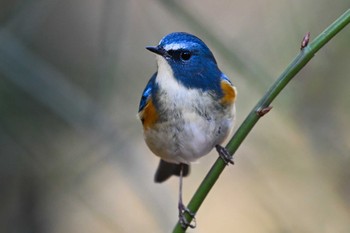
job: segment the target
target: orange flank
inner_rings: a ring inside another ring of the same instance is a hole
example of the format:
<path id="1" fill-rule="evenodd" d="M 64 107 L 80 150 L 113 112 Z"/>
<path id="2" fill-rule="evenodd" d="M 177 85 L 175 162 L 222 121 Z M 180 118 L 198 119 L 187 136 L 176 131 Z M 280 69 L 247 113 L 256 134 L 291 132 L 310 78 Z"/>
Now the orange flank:
<path id="1" fill-rule="evenodd" d="M 236 96 L 236 91 L 235 87 L 234 87 L 227 82 L 226 81 L 222 81 L 221 83 L 221 87 L 223 92 L 223 97 L 221 99 L 221 103 L 224 105 L 230 105 L 234 103 Z"/>
<path id="2" fill-rule="evenodd" d="M 150 128 L 155 124 L 158 119 L 158 114 L 156 111 L 155 107 L 151 98 L 149 98 L 146 105 L 139 115 L 143 125 L 143 127 L 145 130 Z"/>

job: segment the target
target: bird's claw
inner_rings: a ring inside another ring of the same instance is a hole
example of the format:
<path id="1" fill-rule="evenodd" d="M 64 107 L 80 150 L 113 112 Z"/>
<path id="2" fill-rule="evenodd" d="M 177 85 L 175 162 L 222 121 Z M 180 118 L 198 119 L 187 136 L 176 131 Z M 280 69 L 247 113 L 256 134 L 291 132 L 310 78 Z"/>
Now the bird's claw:
<path id="1" fill-rule="evenodd" d="M 221 157 L 227 166 L 230 162 L 230 164 L 234 164 L 234 162 L 231 155 L 230 154 L 225 147 L 220 146 L 222 145 L 217 145 L 215 146 L 217 151 L 218 152 L 220 157 Z"/>
<path id="2" fill-rule="evenodd" d="M 179 207 L 179 221 L 183 229 L 188 227 L 192 228 L 192 229 L 196 227 L 197 224 L 196 223 L 195 213 L 192 212 L 186 207 L 182 204 L 180 202 Z M 190 222 L 186 219 L 185 214 L 186 213 L 187 213 L 191 216 L 192 220 Z"/>

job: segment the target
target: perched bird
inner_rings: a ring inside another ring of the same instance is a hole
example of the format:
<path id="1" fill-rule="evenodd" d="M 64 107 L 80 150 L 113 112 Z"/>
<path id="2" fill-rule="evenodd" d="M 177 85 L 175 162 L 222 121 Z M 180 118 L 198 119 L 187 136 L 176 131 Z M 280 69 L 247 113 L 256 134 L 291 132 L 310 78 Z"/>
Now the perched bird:
<path id="1" fill-rule="evenodd" d="M 211 51 L 202 40 L 195 36 L 184 32 L 175 32 L 165 36 L 157 46 L 145 47 L 156 55 L 158 70 L 150 79 L 143 92 L 140 103 L 138 115 L 143 125 L 144 137 L 147 145 L 154 154 L 160 157 L 160 162 L 155 175 L 155 182 L 163 182 L 171 176 L 175 175 L 180 177 L 179 206 L 179 215 L 181 224 L 193 227 L 183 216 L 184 212 L 188 211 L 182 202 L 182 177 L 189 175 L 190 163 L 207 154 L 215 147 L 226 163 L 231 162 L 231 158 L 225 149 L 220 145 L 228 135 L 233 127 L 235 116 L 235 109 L 236 89 L 225 74 L 221 72 Z"/>

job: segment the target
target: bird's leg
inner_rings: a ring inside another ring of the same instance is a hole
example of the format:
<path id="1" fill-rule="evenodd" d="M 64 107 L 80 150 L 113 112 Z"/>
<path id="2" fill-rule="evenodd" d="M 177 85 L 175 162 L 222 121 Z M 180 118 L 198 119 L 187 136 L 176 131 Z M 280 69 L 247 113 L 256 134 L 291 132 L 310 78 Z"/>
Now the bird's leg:
<path id="1" fill-rule="evenodd" d="M 183 164 L 180 164 L 181 168 L 180 167 L 179 185 L 179 200 L 178 204 L 179 216 L 179 221 L 182 227 L 185 228 L 187 227 L 194 228 L 196 227 L 196 223 L 195 214 L 190 211 L 183 203 L 182 198 L 182 191 L 183 173 Z M 192 221 L 190 222 L 186 219 L 185 214 L 186 212 L 192 217 Z M 190 223 L 193 221 L 193 224 Z"/>
<path id="2" fill-rule="evenodd" d="M 215 146 L 217 151 L 218 152 L 220 157 L 221 157 L 227 166 L 230 162 L 230 164 L 234 164 L 232 157 L 225 147 L 224 147 L 220 145 L 217 145 Z"/>

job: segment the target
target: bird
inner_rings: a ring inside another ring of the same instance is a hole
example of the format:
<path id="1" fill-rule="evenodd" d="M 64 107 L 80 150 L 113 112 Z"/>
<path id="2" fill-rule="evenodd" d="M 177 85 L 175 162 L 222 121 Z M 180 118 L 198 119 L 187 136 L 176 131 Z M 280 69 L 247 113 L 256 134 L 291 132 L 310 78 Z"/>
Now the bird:
<path id="1" fill-rule="evenodd" d="M 142 94 L 138 111 L 138 116 L 142 124 L 144 140 L 149 148 L 160 160 L 154 179 L 157 184 L 163 182 L 173 175 L 179 176 L 179 220 L 182 226 L 196 227 L 187 221 L 183 214 L 187 212 L 195 217 L 185 206 L 182 201 L 182 178 L 188 176 L 190 172 L 190 164 L 208 153 L 215 147 L 219 154 L 226 164 L 233 163 L 231 156 L 221 144 L 231 132 L 234 125 L 236 112 L 235 107 L 237 92 L 236 88 L 226 75 L 219 68 L 213 54 L 205 43 L 196 36 L 186 32 L 173 32 L 162 38 L 157 46 L 149 46 L 145 48 L 155 54 L 157 63 L 157 70 L 150 78 Z"/>

